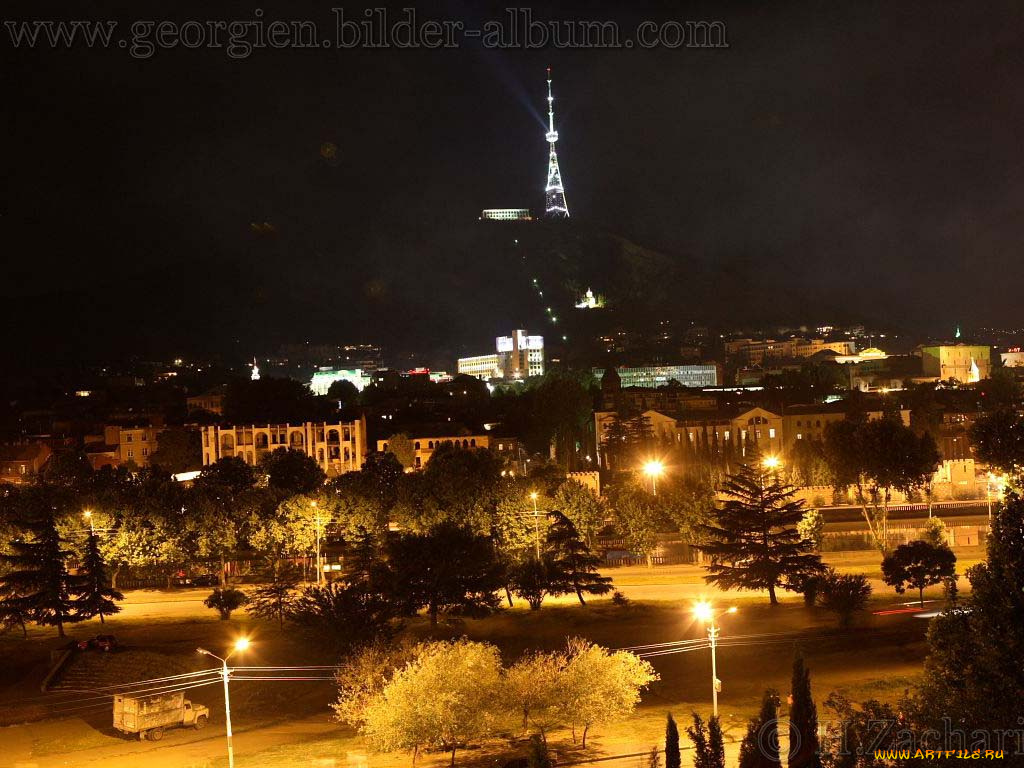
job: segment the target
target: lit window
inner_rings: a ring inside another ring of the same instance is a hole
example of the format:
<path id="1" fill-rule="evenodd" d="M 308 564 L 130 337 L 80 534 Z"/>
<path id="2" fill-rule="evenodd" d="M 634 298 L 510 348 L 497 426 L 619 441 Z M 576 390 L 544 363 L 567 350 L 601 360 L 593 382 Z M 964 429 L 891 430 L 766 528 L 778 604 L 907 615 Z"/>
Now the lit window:
<path id="1" fill-rule="evenodd" d="M 769 431 L 769 438 L 774 440 L 776 436 L 776 432 L 775 428 L 770 428 Z"/>

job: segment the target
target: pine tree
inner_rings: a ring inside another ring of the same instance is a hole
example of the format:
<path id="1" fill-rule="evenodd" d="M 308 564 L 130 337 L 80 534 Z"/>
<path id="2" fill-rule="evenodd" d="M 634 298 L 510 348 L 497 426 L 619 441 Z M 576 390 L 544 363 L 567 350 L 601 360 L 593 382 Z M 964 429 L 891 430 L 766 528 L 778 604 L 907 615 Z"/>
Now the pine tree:
<path id="1" fill-rule="evenodd" d="M 612 590 L 611 578 L 602 576 L 597 571 L 602 559 L 590 550 L 582 539 L 573 523 L 563 513 L 555 511 L 547 515 L 551 521 L 548 529 L 546 546 L 551 557 L 550 571 L 553 588 L 561 589 L 563 594 L 575 593 L 581 605 L 585 605 L 583 594 L 606 594 Z"/>
<path id="2" fill-rule="evenodd" d="M 703 527 L 711 542 L 699 547 L 712 558 L 705 580 L 724 589 L 742 588 L 768 591 L 771 603 L 777 605 L 776 587 L 797 589 L 804 579 L 823 570 L 820 557 L 812 552 L 814 546 L 802 538 L 797 527 L 804 514 L 803 502 L 794 498 L 795 490 L 792 486 L 784 484 L 775 476 L 770 477 L 749 463 L 726 480 L 722 490 L 730 497 L 715 514 L 715 523 Z"/>
<path id="3" fill-rule="evenodd" d="M 678 727 L 671 713 L 667 714 L 665 745 L 665 768 L 681 768 L 681 758 Z"/>
<path id="4" fill-rule="evenodd" d="M 789 768 L 821 768 L 817 728 L 817 709 L 811 694 L 810 672 L 805 665 L 802 654 L 798 648 L 793 664 L 791 691 L 792 702 L 789 715 L 791 734 L 788 761 Z"/>
<path id="5" fill-rule="evenodd" d="M 725 768 L 724 738 L 719 718 L 716 715 L 709 719 L 708 726 L 709 737 L 708 742 L 709 762 L 710 768 Z"/>
<path id="6" fill-rule="evenodd" d="M 64 624 L 78 620 L 71 595 L 79 588 L 79 580 L 69 575 L 65 562 L 71 551 L 63 548 L 64 540 L 60 537 L 52 514 L 25 524 L 28 536 L 10 542 L 11 553 L 0 556 L 12 569 L 0 579 L 8 598 L 29 615 L 36 623 L 57 627 L 59 637 L 65 637 Z"/>
<path id="7" fill-rule="evenodd" d="M 1014 491 L 1006 498 L 995 518 L 987 546 L 987 561 L 968 570 L 972 590 L 960 601 L 961 607 L 945 612 L 931 621 L 928 633 L 928 653 L 920 699 L 924 725 L 942 728 L 944 716 L 955 722 L 968 722 L 973 729 L 1019 729 L 1020 702 L 1024 691 L 1024 666 L 1019 662 L 1024 656 L 1024 500 Z"/>
<path id="8" fill-rule="evenodd" d="M 778 732 L 777 711 L 779 700 L 776 690 L 768 689 L 764 695 L 759 714 L 749 722 L 747 732 L 741 743 L 738 768 L 782 768 L 778 748 Z"/>
<path id="9" fill-rule="evenodd" d="M 83 619 L 100 616 L 101 624 L 105 623 L 104 616 L 119 613 L 121 609 L 115 601 L 124 600 L 124 595 L 112 587 L 107 576 L 106 565 L 99 548 L 99 537 L 92 531 L 87 539 L 85 551 L 79 575 L 79 582 L 73 607 L 77 617 Z"/>

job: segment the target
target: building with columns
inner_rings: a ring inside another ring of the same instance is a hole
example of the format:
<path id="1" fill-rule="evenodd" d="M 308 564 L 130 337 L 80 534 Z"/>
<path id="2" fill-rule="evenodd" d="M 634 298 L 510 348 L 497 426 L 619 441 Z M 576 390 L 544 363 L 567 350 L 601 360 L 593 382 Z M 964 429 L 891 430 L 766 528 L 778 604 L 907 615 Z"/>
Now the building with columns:
<path id="1" fill-rule="evenodd" d="M 328 477 L 335 477 L 347 472 L 360 470 L 367 454 L 366 417 L 355 421 L 332 424 L 307 422 L 300 424 L 259 425 L 222 427 L 210 426 L 202 427 L 203 466 L 212 464 L 221 458 L 235 456 L 254 466 L 266 455 L 281 448 L 301 451 L 315 460 Z"/>

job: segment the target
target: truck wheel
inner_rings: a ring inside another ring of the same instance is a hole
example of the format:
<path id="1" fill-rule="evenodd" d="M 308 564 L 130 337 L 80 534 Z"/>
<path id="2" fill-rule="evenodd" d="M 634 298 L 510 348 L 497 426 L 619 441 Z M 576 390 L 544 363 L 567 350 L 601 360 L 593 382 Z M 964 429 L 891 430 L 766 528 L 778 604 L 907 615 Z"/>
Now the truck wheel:
<path id="1" fill-rule="evenodd" d="M 152 728 L 148 733 L 148 738 L 153 741 L 158 741 L 162 739 L 163 733 L 163 727 Z"/>
<path id="2" fill-rule="evenodd" d="M 208 720 L 208 716 L 204 714 L 203 715 L 199 715 L 196 719 L 194 726 L 196 730 L 200 730 L 207 726 Z"/>

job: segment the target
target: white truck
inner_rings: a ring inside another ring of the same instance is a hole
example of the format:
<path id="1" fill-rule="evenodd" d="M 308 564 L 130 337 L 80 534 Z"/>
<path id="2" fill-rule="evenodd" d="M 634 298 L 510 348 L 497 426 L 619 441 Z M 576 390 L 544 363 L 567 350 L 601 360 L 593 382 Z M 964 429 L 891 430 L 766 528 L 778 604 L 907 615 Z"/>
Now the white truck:
<path id="1" fill-rule="evenodd" d="M 162 738 L 164 729 L 174 727 L 193 727 L 198 730 L 206 726 L 209 719 L 209 708 L 202 705 L 195 705 L 184 697 L 184 692 L 173 692 L 138 696 L 126 695 L 115 695 L 113 702 L 113 727 L 124 734 L 137 734 L 140 740 L 149 739 L 157 742 Z"/>

